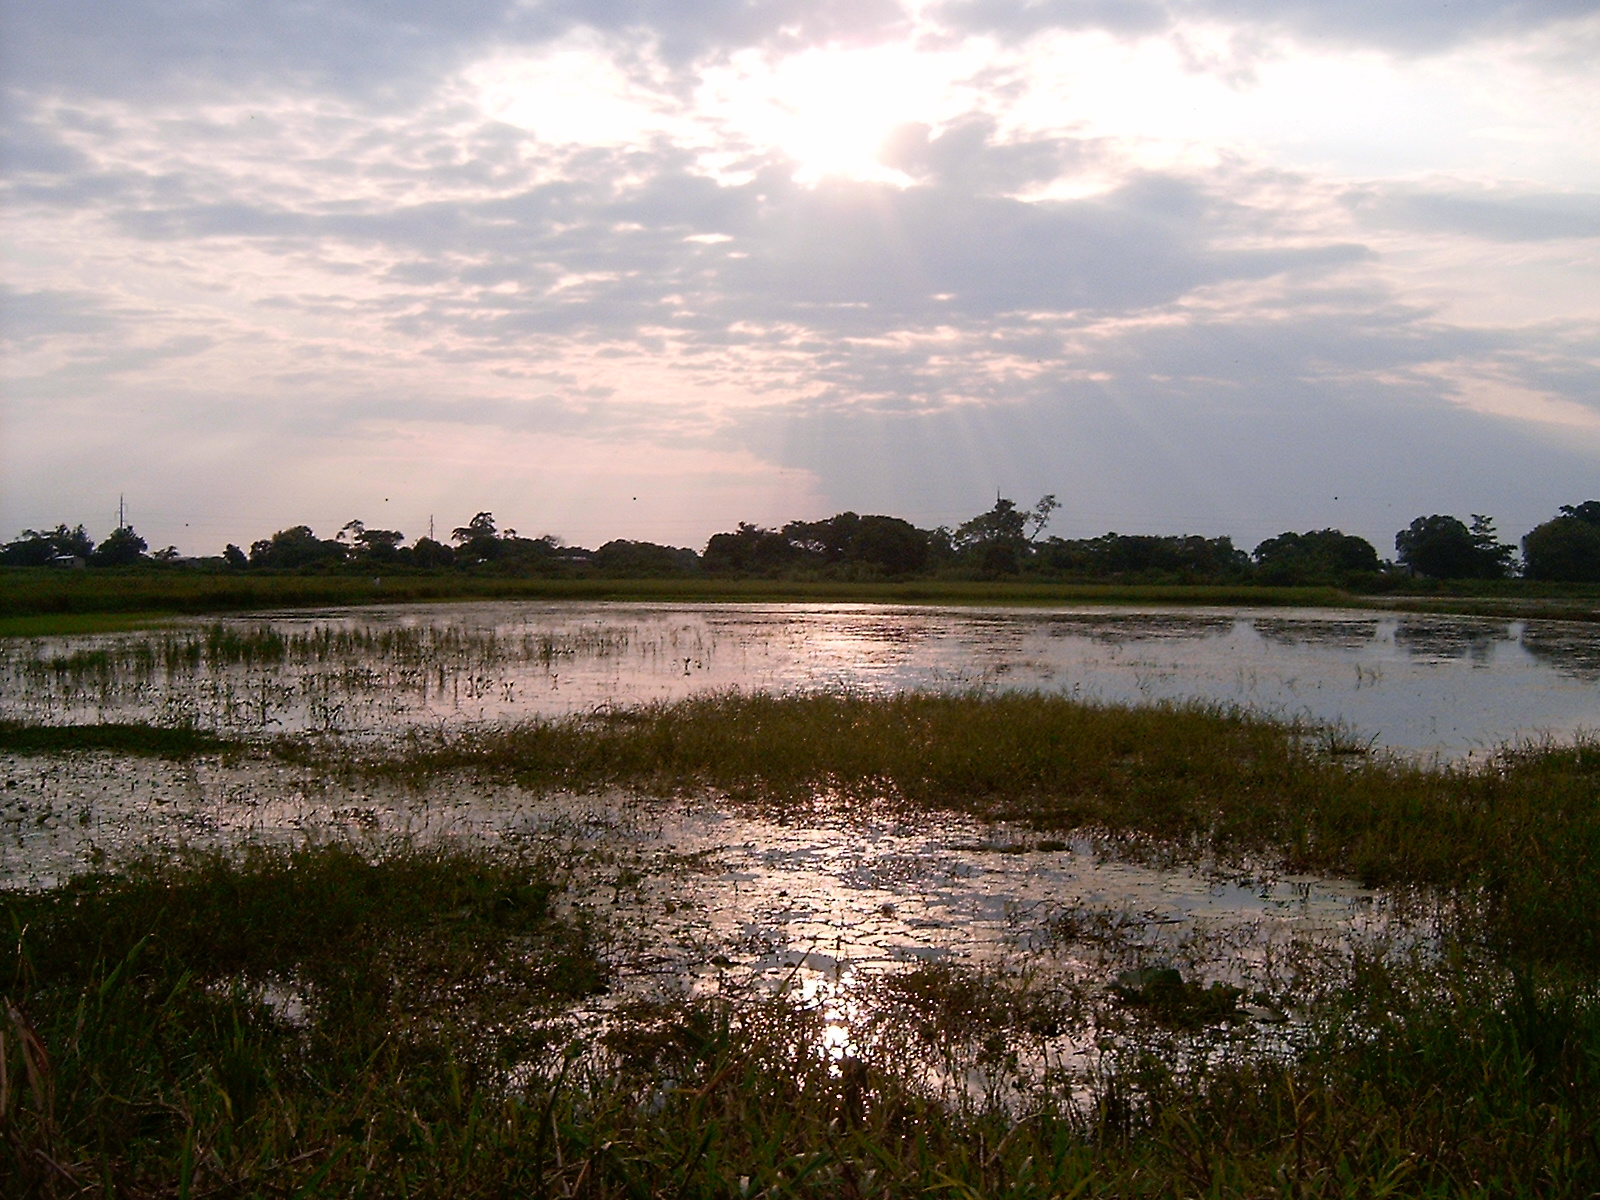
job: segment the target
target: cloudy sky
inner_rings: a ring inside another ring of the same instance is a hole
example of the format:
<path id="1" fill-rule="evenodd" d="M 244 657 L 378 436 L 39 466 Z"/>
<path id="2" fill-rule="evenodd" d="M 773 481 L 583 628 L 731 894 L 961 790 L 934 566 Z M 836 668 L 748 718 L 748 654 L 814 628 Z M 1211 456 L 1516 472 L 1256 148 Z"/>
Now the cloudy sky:
<path id="1" fill-rule="evenodd" d="M 491 509 L 508 526 L 591 545 L 619 535 L 695 546 L 741 519 L 771 523 L 853 509 L 952 525 L 1006 496 L 1063 501 L 1051 532 L 1225 532 L 1247 547 L 1281 530 L 1341 526 L 1392 553 L 1393 532 L 1421 513 L 1492 513 L 1508 537 L 1600 491 L 1600 3 L 1590 0 L 364 0 L 3 0 L 0 534 L 64 520 L 105 534 L 125 493 L 131 523 L 154 544 L 205 554 L 304 521 L 327 537 L 352 516 L 414 537 Z"/>

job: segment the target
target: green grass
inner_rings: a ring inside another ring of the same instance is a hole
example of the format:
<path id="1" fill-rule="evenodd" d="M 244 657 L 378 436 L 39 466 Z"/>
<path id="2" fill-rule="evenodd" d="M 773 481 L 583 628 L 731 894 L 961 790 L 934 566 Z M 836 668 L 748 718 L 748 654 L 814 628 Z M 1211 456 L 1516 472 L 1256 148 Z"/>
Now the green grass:
<path id="1" fill-rule="evenodd" d="M 895 802 L 917 812 L 955 811 L 1059 832 L 1078 830 L 1106 838 L 1127 854 L 1218 862 L 1225 866 L 1340 875 L 1372 886 L 1439 889 L 1458 920 L 1514 960 L 1600 965 L 1600 745 L 1590 742 L 1509 750 L 1488 766 L 1430 765 L 1383 755 L 1350 754 L 1337 731 L 1289 725 L 1243 711 L 1201 705 L 1103 706 L 1035 693 L 869 696 L 832 693 L 783 696 L 729 692 L 679 701 L 511 726 L 412 734 L 396 747 L 352 747 L 296 737 L 238 743 L 193 730 L 133 725 L 42 727 L 0 723 L 0 748 L 21 754 L 97 748 L 179 757 L 197 753 L 270 753 L 335 774 L 406 779 L 422 789 L 441 775 L 476 775 L 514 781 L 533 789 L 630 789 L 665 794 L 715 793 L 791 814 L 818 804 Z"/>
<path id="2" fill-rule="evenodd" d="M 385 1148 L 401 1144 L 434 1121 L 454 1119 L 511 1066 L 544 1049 L 549 1034 L 536 1020 L 602 985 L 583 929 L 553 916 L 551 866 L 513 856 L 399 848 L 373 862 L 338 846 L 135 865 L 123 874 L 84 876 L 50 892 L 0 896 L 9 941 L 6 992 L 11 999 L 0 1113 L 7 1195 L 67 1195 L 87 1179 L 101 1195 L 195 1194 L 196 1179 L 238 1176 L 270 1194 L 288 1194 L 382 1112 Z M 270 986 L 298 995 L 301 1017 L 267 1004 Z"/>
<path id="3" fill-rule="evenodd" d="M 117 612 L 72 612 L 0 617 L 0 638 L 27 638 L 131 631 L 149 628 L 171 618 L 172 613 L 154 612 Z"/>
<path id="4" fill-rule="evenodd" d="M 825 694 L 778 697 L 734 692 L 577 718 L 437 735 L 417 734 L 394 755 L 370 750 L 325 765 L 422 781 L 442 772 L 483 772 L 539 788 L 639 788 L 668 793 L 712 790 L 775 807 L 803 808 L 820 798 L 888 800 L 919 810 L 950 809 L 1057 831 L 1080 829 L 1108 835 L 1134 851 L 1251 862 L 1274 869 L 1332 873 L 1374 885 L 1440 888 L 1509 954 L 1600 965 L 1600 744 L 1509 751 L 1491 767 L 1430 766 L 1398 758 L 1340 754 L 1337 735 L 1212 706 L 1099 706 L 1040 694 L 860 696 Z M 323 753 L 284 741 L 279 751 L 290 755 Z"/>
<path id="5" fill-rule="evenodd" d="M 786 997 L 632 1003 L 600 1038 L 570 1043 L 558 1012 L 602 983 L 582 928 L 552 916 L 550 864 L 488 854 L 396 849 L 372 862 L 338 847 L 137 865 L 123 875 L 84 877 L 47 893 L 0 895 L 16 950 L 6 957 L 0 1109 L 0 1188 L 7 1196 L 710 1196 L 1570 1196 L 1599 1188 L 1600 1005 L 1571 978 L 1496 975 L 1449 961 L 1432 967 L 1355 958 L 1337 968 L 1333 999 L 1307 1012 L 1300 1050 L 1290 1057 L 1172 1055 L 1173 1033 L 1137 1022 L 1074 1099 L 1067 1078 L 1048 1074 L 1010 1104 L 942 1101 L 919 1080 L 919 1063 L 945 1060 L 976 1032 L 993 1056 L 1050 1005 L 1025 987 L 955 968 L 922 969 L 883 986 L 900 994 L 860 1027 L 859 1057 L 840 1063 L 824 1052 L 820 1014 Z M 297 992 L 304 1012 L 274 1007 L 263 984 Z"/>
<path id="6" fill-rule="evenodd" d="M 96 725 L 36 726 L 0 720 L 0 752 L 37 755 L 90 750 L 108 750 L 128 754 L 175 759 L 189 758 L 201 754 L 248 751 L 251 746 L 194 728 L 109 723 Z"/>
<path id="7" fill-rule="evenodd" d="M 914 604 L 1027 606 L 1071 604 L 1341 607 L 1472 613 L 1501 617 L 1539 617 L 1590 621 L 1600 619 L 1600 592 L 1588 586 L 1539 584 L 1518 580 L 1482 584 L 1418 581 L 1415 593 L 1358 594 L 1331 587 L 1090 583 L 1053 582 L 1030 579 L 980 581 L 948 579 L 867 582 L 699 577 L 642 579 L 536 578 L 444 571 L 403 574 L 290 574 L 190 572 L 181 570 L 65 571 L 49 568 L 0 568 L 0 636 L 34 636 L 131 628 L 174 616 L 275 609 L 472 600 Z"/>
<path id="8" fill-rule="evenodd" d="M 596 932 L 559 910 L 561 863 L 516 852 L 392 846 L 372 859 L 337 846 L 142 861 L 37 893 L 0 893 L 8 950 L 0 962 L 0 1194 L 24 1196 L 1188 1196 L 1570 1196 L 1600 1187 L 1600 746 L 1525 747 L 1473 770 L 1341 753 L 1337 736 L 1219 708 L 1097 706 L 1038 696 L 727 695 L 413 741 L 390 751 L 281 738 L 257 749 L 357 776 L 516 778 L 529 786 L 712 794 L 796 818 L 814 806 L 897 805 L 912 822 L 952 810 L 1025 822 L 1041 835 L 1083 829 L 1128 852 L 1330 872 L 1434 896 L 1442 935 L 1433 958 L 1350 951 L 1304 987 L 1291 1045 L 1279 1054 L 1228 1050 L 1235 996 L 1188 981 L 1063 996 L 1021 977 L 942 964 L 883 979 L 856 1025 L 856 1057 L 843 1063 L 825 1053 L 820 1013 L 784 996 L 627 1003 L 604 1033 L 579 1039 L 564 1013 L 605 984 Z M 1096 1017 L 1110 1036 L 1101 1068 L 1087 1079 L 1042 1072 L 1008 1102 L 941 1100 L 921 1072 L 927 1064 L 1003 1063 L 1027 1043 Z M 198 734 L 112 726 L 98 732 L 0 726 L 0 749 L 43 754 L 85 743 L 204 754 L 217 748 Z"/>

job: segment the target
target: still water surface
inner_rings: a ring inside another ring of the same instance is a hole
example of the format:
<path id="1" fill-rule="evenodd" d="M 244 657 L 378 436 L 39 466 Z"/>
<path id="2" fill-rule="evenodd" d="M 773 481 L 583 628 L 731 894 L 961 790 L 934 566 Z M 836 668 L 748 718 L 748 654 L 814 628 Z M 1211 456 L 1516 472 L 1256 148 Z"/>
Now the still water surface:
<path id="1" fill-rule="evenodd" d="M 12 642 L 0 651 L 0 716 L 31 721 L 153 720 L 242 733 L 319 729 L 359 738 L 391 736 L 415 727 L 553 716 L 731 688 L 780 692 L 836 687 L 876 693 L 904 690 L 1030 689 L 1114 702 L 1194 699 L 1247 706 L 1270 714 L 1339 723 L 1383 748 L 1448 757 L 1478 756 L 1510 741 L 1600 729 L 1600 624 L 1320 610 L 1062 608 L 1027 610 L 826 605 L 753 605 L 469 603 L 241 617 L 148 633 Z M 279 638 L 277 656 L 246 653 L 266 634 Z M 238 636 L 232 652 L 218 638 L 219 631 Z"/>
<path id="2" fill-rule="evenodd" d="M 462 776 L 411 787 L 334 779 L 268 760 L 170 762 L 93 752 L 57 756 L 0 755 L 0 885 L 38 887 L 137 851 L 345 839 L 379 850 L 393 840 L 503 842 L 548 853 L 564 874 L 566 900 L 593 921 L 615 990 L 580 1017 L 599 1030 L 641 995 L 734 994 L 794 986 L 826 1015 L 829 1052 L 852 1053 L 883 981 L 925 963 L 1001 973 L 1083 1012 L 1047 1036 L 1014 1031 L 1010 1087 L 1049 1064 L 1078 1063 L 1087 1071 L 1117 1014 L 1108 985 L 1128 968 L 1171 964 L 1192 980 L 1232 982 L 1263 1001 L 1226 1039 L 1272 1053 L 1296 1036 L 1285 1016 L 1333 980 L 1346 956 L 1426 947 L 1434 932 L 1426 904 L 1327 879 L 1220 875 L 1191 867 L 1140 863 L 1083 839 L 1045 843 L 1028 831 L 951 816 L 822 806 L 802 816 L 739 810 L 712 799 L 535 794 Z M 818 605 L 459 604 L 231 618 L 136 634 L 14 641 L 0 645 L 0 717 L 33 721 L 159 720 L 252 735 L 314 729 L 357 741 L 431 728 L 569 714 L 735 687 L 766 691 L 1035 689 L 1119 703 L 1199 699 L 1343 724 L 1387 748 L 1450 757 L 1481 754 L 1511 739 L 1600 728 L 1600 626 L 1311 610 L 945 609 Z M 929 1061 L 930 1080 L 955 1096 L 988 1093 L 996 1078 L 977 1053 Z"/>

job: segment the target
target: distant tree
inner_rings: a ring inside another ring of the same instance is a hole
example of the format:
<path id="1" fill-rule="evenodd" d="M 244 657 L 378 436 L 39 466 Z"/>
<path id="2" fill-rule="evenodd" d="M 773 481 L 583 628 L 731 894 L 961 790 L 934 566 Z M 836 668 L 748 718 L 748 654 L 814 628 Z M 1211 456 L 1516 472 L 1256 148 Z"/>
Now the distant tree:
<path id="1" fill-rule="evenodd" d="M 826 566 L 855 568 L 888 575 L 914 574 L 926 568 L 929 556 L 929 535 L 901 518 L 877 515 L 862 516 L 848 511 L 822 521 L 789 523 L 781 530 L 792 546 Z"/>
<path id="2" fill-rule="evenodd" d="M 1407 529 L 1397 533 L 1395 540 L 1398 560 L 1419 574 L 1440 579 L 1503 579 L 1510 574 L 1516 551 L 1514 546 L 1499 543 L 1492 518 L 1474 513 L 1470 528 L 1454 516 L 1435 515 L 1416 518 Z"/>
<path id="3" fill-rule="evenodd" d="M 1133 579 L 1150 581 L 1175 580 L 1186 582 L 1219 581 L 1240 578 L 1249 570 L 1250 558 L 1227 537 L 1207 538 L 1196 535 L 1123 535 L 1111 532 L 1095 538 L 1079 540 L 1048 539 L 1039 549 L 1038 556 L 1043 567 L 1060 573 L 1085 578 Z"/>
<path id="4" fill-rule="evenodd" d="M 243 569 L 249 565 L 249 560 L 244 551 L 237 545 L 230 543 L 225 548 L 222 556 L 225 563 L 230 569 Z"/>
<path id="5" fill-rule="evenodd" d="M 170 545 L 162 549 L 154 552 L 150 556 L 154 561 L 167 563 L 174 562 L 182 556 L 175 545 Z"/>
<path id="6" fill-rule="evenodd" d="M 478 512 L 466 526 L 454 528 L 450 538 L 459 544 L 455 556 L 456 562 L 471 561 L 483 562 L 501 558 L 504 549 L 497 531 L 493 515 L 489 512 Z M 508 531 L 508 536 L 515 537 L 515 531 Z"/>
<path id="7" fill-rule="evenodd" d="M 798 549 L 782 532 L 764 528 L 745 522 L 740 522 L 736 531 L 716 534 L 709 539 L 702 557 L 702 565 L 707 571 L 771 574 L 793 563 L 799 555 Z"/>
<path id="8" fill-rule="evenodd" d="M 997 496 L 995 506 L 990 510 L 960 525 L 954 533 L 954 544 L 963 557 L 976 565 L 986 574 L 1014 574 L 1020 570 L 1023 557 L 1029 548 L 1027 529 L 1031 518 L 1036 516 L 1047 500 L 1053 501 L 1053 497 L 1046 497 L 1032 512 L 1020 509 L 1013 500 Z"/>
<path id="9" fill-rule="evenodd" d="M 653 576 L 674 576 L 693 572 L 698 567 L 699 557 L 692 549 L 679 548 L 640 541 L 614 540 L 601 545 L 590 557 L 591 566 L 605 574 L 626 577 Z"/>
<path id="10" fill-rule="evenodd" d="M 411 564 L 421 568 L 428 569 L 452 566 L 455 554 L 449 546 L 427 537 L 422 537 L 407 551 L 398 551 L 398 556 L 403 561 L 409 560 Z"/>
<path id="11" fill-rule="evenodd" d="M 14 566 L 44 566 L 56 557 L 65 556 L 88 559 L 95 547 L 82 524 L 70 529 L 64 524 L 59 524 L 54 530 L 42 531 L 30 529 L 21 530 L 17 538 L 0 549 L 0 562 Z"/>
<path id="12" fill-rule="evenodd" d="M 1261 582 L 1280 584 L 1343 584 L 1358 576 L 1375 574 L 1382 568 L 1376 549 L 1364 539 L 1330 528 L 1298 534 L 1289 531 L 1261 542 L 1252 553 Z"/>
<path id="13" fill-rule="evenodd" d="M 404 535 L 400 531 L 364 528 L 356 534 L 354 539 L 356 551 L 363 557 L 376 562 L 387 562 L 397 560 L 399 544 L 404 541 Z"/>
<path id="14" fill-rule="evenodd" d="M 1561 506 L 1559 516 L 1534 528 L 1523 540 L 1524 575 L 1530 579 L 1565 582 L 1600 582 L 1600 501 L 1591 500 L 1576 506 Z"/>
<path id="15" fill-rule="evenodd" d="M 89 561 L 92 566 L 124 566 L 140 561 L 148 547 L 146 541 L 129 526 L 121 526 L 106 536 L 96 548 Z"/>
<path id="16" fill-rule="evenodd" d="M 458 543 L 466 543 L 478 538 L 493 538 L 497 536 L 496 522 L 491 512 L 481 511 L 474 516 L 465 527 L 456 527 L 451 533 L 452 540 Z"/>
<path id="17" fill-rule="evenodd" d="M 317 539 L 310 526 L 298 525 L 275 533 L 271 538 L 252 542 L 249 558 L 251 567 L 290 569 L 340 561 L 347 555 L 347 548 L 335 539 Z"/>
<path id="18" fill-rule="evenodd" d="M 1036 541 L 1049 522 L 1053 513 L 1062 506 L 1054 494 L 1047 494 L 1039 500 L 1027 518 L 1027 522 L 1030 527 L 1028 536 L 1030 541 Z"/>

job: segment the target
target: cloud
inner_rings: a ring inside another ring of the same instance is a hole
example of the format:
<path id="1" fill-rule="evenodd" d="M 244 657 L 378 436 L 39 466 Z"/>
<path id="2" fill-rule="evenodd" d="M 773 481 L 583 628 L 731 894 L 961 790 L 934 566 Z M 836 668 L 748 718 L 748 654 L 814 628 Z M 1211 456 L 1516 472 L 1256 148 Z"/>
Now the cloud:
<path id="1" fill-rule="evenodd" d="M 953 0 L 938 7 L 940 17 L 955 28 L 1023 39 L 1047 30 L 1101 30 L 1126 37 L 1166 33 L 1185 23 L 1223 25 L 1269 32 L 1283 31 L 1307 40 L 1336 39 L 1344 43 L 1412 54 L 1435 52 L 1484 35 L 1520 33 L 1595 15 L 1591 0 L 1465 0 L 1445 5 L 1432 0 L 1341 0 L 1335 3 L 1301 0 L 1041 0 L 1016 4 L 1001 0 Z"/>
<path id="2" fill-rule="evenodd" d="M 741 517 L 767 520 L 853 507 L 955 522 L 995 488 L 1073 495 L 1080 532 L 1162 526 L 1256 535 L 1350 519 L 1377 531 L 1427 485 L 1454 503 L 1546 514 L 1600 454 L 1585 438 L 1600 368 L 1600 312 L 1528 299 L 1557 273 L 1574 296 L 1592 284 L 1600 205 L 1591 185 L 1500 173 L 1486 156 L 1444 171 L 1417 147 L 1445 127 L 1469 158 L 1486 138 L 1596 173 L 1582 96 L 1517 91 L 1510 133 L 1456 104 L 1477 60 L 1443 55 L 1462 38 L 1519 79 L 1527 44 L 1489 38 L 1566 19 L 1570 7 L 1469 5 L 1448 31 L 1422 7 L 1159 4 L 944 6 L 932 21 L 872 3 L 172 4 L 7 6 L 1 207 L 12 255 L 0 307 L 6 353 L 4 512 L 34 525 L 77 516 L 44 509 L 123 477 L 159 490 L 164 473 L 129 464 L 177 460 L 170 486 L 263 522 L 346 519 L 392 478 L 430 506 L 491 507 L 518 525 L 577 536 L 649 536 L 606 473 L 608 460 L 655 481 L 685 543 Z M 1393 55 L 1295 47 L 1318 31 Z M 1073 42 L 1025 37 L 1061 27 L 1111 32 Z M 1329 166 L 1322 151 L 1336 135 L 1359 149 Z M 320 506 L 297 518 L 275 490 Z M 217 497 L 249 476 L 248 502 Z"/>
<path id="3" fill-rule="evenodd" d="M 1362 219 L 1372 225 L 1435 234 L 1459 234 L 1496 241 L 1538 241 L 1574 238 L 1600 238 L 1600 194 L 1547 193 L 1500 194 L 1484 189 L 1444 191 L 1393 186 L 1352 193 L 1347 200 Z"/>

